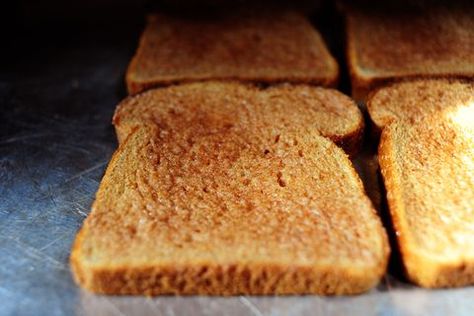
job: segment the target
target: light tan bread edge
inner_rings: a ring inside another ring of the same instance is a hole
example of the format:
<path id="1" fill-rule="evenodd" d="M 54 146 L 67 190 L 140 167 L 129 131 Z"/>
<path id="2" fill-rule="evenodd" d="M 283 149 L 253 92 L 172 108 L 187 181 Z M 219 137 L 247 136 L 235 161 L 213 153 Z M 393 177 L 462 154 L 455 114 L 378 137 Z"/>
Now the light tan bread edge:
<path id="1" fill-rule="evenodd" d="M 396 163 L 395 156 L 394 145 L 392 137 L 392 129 L 397 127 L 395 122 L 384 128 L 379 145 L 379 163 L 387 194 L 387 200 L 393 226 L 397 239 L 397 243 L 402 257 L 406 275 L 409 280 L 420 286 L 429 288 L 450 287 L 464 286 L 470 284 L 474 281 L 474 262 L 463 262 L 441 263 L 424 256 L 415 245 L 406 221 L 406 211 L 403 203 L 401 181 L 395 170 Z"/>
<path id="2" fill-rule="evenodd" d="M 271 295 L 319 294 L 326 295 L 359 294 L 365 292 L 377 284 L 380 278 L 368 278 L 365 269 L 353 269 L 353 271 L 331 267 L 317 269 L 307 266 L 295 266 L 291 267 L 265 264 L 260 266 L 232 264 L 222 266 L 203 263 L 189 266 L 138 267 L 134 269 L 128 267 L 111 269 L 96 269 L 92 271 L 82 268 L 79 262 L 74 263 L 75 269 L 75 280 L 83 287 L 92 292 L 101 294 L 130 295 L 162 295 L 166 294 L 183 295 L 219 295 L 226 296 L 243 294 L 248 295 Z M 195 283 L 194 287 L 181 288 L 180 283 L 184 281 L 188 284 Z M 162 284 L 168 284 L 164 288 Z"/>
<path id="3" fill-rule="evenodd" d="M 387 264 L 387 260 L 382 261 L 379 266 L 371 268 L 339 267 L 329 266 L 321 267 L 280 265 L 273 263 L 252 264 L 232 263 L 224 265 L 218 265 L 208 262 L 204 262 L 186 266 L 173 265 L 128 267 L 100 268 L 90 268 L 83 265 L 80 256 L 80 245 L 84 227 L 79 233 L 76 239 L 71 257 L 71 264 L 75 282 L 82 287 L 92 292 L 101 294 L 130 295 L 161 295 L 165 294 L 184 295 L 222 295 L 226 296 L 243 294 L 252 295 L 284 295 L 307 294 L 336 295 L 363 293 L 372 288 L 377 284 L 385 272 Z M 388 258 L 389 248 L 385 242 L 385 258 Z M 187 286 L 183 287 L 184 282 Z"/>

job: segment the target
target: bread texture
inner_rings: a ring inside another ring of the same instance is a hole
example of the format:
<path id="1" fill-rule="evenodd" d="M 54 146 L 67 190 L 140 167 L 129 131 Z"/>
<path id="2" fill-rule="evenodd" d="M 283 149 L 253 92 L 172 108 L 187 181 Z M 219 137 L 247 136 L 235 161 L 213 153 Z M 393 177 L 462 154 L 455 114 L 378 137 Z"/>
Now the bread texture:
<path id="1" fill-rule="evenodd" d="M 382 132 L 379 148 L 379 162 L 386 189 L 389 208 L 406 273 L 409 279 L 419 285 L 426 287 L 449 287 L 474 284 L 474 117 L 474 86 L 473 82 L 442 80 L 419 80 L 394 84 L 377 91 L 370 96 L 367 104 L 369 113 L 374 123 Z"/>
<path id="2" fill-rule="evenodd" d="M 98 293 L 113 294 L 195 294 L 218 295 L 257 294 L 353 294 L 365 291 L 374 286 L 385 272 L 389 250 L 384 230 L 347 155 L 329 139 L 321 135 L 317 125 L 309 120 L 298 120 L 292 113 L 300 110 L 288 101 L 286 106 L 264 115 L 261 108 L 280 99 L 268 97 L 276 87 L 261 91 L 240 84 L 241 92 L 255 94 L 252 99 L 242 98 L 241 103 L 235 104 L 231 93 L 219 93 L 220 103 L 211 98 L 175 99 L 177 93 L 190 87 L 215 88 L 222 92 L 237 84 L 211 83 L 197 83 L 184 87 L 171 87 L 152 90 L 126 100 L 120 107 L 116 116 L 121 142 L 108 167 L 89 215 L 75 241 L 71 256 L 71 264 L 75 281 L 85 288 Z M 167 91 L 168 102 L 161 103 L 162 91 Z M 155 105 L 144 111 L 141 107 L 144 102 Z M 137 113 L 153 116 L 150 120 L 137 117 Z M 307 104 L 307 116 L 313 115 L 312 106 Z M 288 118 L 284 121 L 279 111 L 287 111 Z M 254 100 L 261 94 L 260 103 Z"/>
<path id="3" fill-rule="evenodd" d="M 411 2 L 402 2 L 397 5 L 385 6 L 372 3 L 364 5 L 349 5 L 344 8 L 346 19 L 347 49 L 347 57 L 352 85 L 352 96 L 357 100 L 364 100 L 369 92 L 376 88 L 392 82 L 408 79 L 425 78 L 474 78 L 474 56 L 472 52 L 474 45 L 474 38 L 471 33 L 474 28 L 474 10 L 470 4 L 464 5 L 453 2 L 449 4 L 425 1 Z"/>
<path id="4" fill-rule="evenodd" d="M 282 84 L 263 88 L 249 84 L 244 84 L 236 82 L 220 82 L 215 81 L 183 84 L 155 90 L 138 95 L 129 97 L 118 106 L 113 121 L 120 144 L 137 127 L 143 123 L 167 126 L 176 124 L 175 120 L 182 119 L 191 122 L 203 120 L 225 120 L 231 125 L 236 125 L 243 128 L 251 124 L 262 124 L 279 128 L 286 126 L 310 126 L 318 130 L 321 135 L 329 138 L 348 153 L 353 156 L 360 147 L 364 126 L 363 116 L 354 101 L 336 90 L 305 85 Z"/>
<path id="5" fill-rule="evenodd" d="M 392 84 L 386 87 L 378 89 L 370 94 L 367 101 L 367 109 L 376 131 L 379 134 L 384 127 L 395 121 L 402 121 L 408 124 L 413 124 L 429 116 L 437 117 L 439 113 L 447 110 L 452 111 L 459 107 L 463 107 L 474 102 L 474 81 L 468 81 L 441 79 L 432 79 L 428 80 L 416 80 Z"/>
<path id="6" fill-rule="evenodd" d="M 237 80 L 262 83 L 291 82 L 296 83 L 307 83 L 328 86 L 336 86 L 339 74 L 338 65 L 327 49 L 320 35 L 303 14 L 287 10 L 273 10 L 245 11 L 241 10 L 233 13 L 211 15 L 204 17 L 190 17 L 156 13 L 149 16 L 147 25 L 141 37 L 137 51 L 127 70 L 126 81 L 129 93 L 134 94 L 154 87 L 186 82 L 209 80 Z"/>

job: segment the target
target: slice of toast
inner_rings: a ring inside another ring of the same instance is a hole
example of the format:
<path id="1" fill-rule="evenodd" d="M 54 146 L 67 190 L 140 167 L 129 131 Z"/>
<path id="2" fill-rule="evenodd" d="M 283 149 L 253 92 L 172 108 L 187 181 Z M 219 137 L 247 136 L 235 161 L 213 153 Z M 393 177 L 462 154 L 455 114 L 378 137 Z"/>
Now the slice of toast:
<path id="1" fill-rule="evenodd" d="M 82 286 L 94 292 L 110 294 L 201 294 L 224 295 L 247 294 L 351 294 L 363 292 L 374 286 L 385 271 L 389 249 L 384 230 L 346 154 L 331 141 L 321 135 L 317 124 L 305 117 L 313 117 L 315 111 L 308 101 L 306 116 L 297 105 L 298 94 L 310 93 L 309 88 L 276 87 L 261 91 L 244 85 L 216 83 L 198 83 L 183 86 L 152 90 L 129 99 L 119 109 L 116 123 L 123 140 L 108 167 L 100 186 L 90 214 L 76 239 L 71 256 L 71 263 L 75 280 Z M 197 94 L 195 99 L 180 99 L 178 95 L 191 87 L 197 87 L 208 94 Z M 336 111 L 331 104 L 341 96 L 333 90 L 327 97 L 328 112 Z M 281 102 L 273 90 L 283 90 L 289 96 Z M 347 122 L 334 116 L 334 126 Z M 143 112 L 144 103 L 150 103 L 150 108 Z M 301 112 L 301 117 L 294 115 L 295 110 Z"/>
<path id="2" fill-rule="evenodd" d="M 400 250 L 408 278 L 416 284 L 426 287 L 450 287 L 474 284 L 474 102 L 470 106 L 458 107 L 453 110 L 441 112 L 436 116 L 426 117 L 413 125 L 398 120 L 383 129 L 379 150 L 379 161 L 387 192 L 387 199 Z"/>
<path id="3" fill-rule="evenodd" d="M 387 83 L 408 78 L 431 77 L 474 78 L 474 56 L 472 52 L 474 45 L 474 37 L 472 33 L 474 26 L 474 10 L 471 5 L 435 4 L 431 2 L 398 2 L 398 5 L 385 6 L 374 4 L 373 1 L 365 5 L 348 5 L 344 8 L 346 19 L 347 49 L 347 57 L 352 83 L 352 96 L 357 100 L 364 100 L 370 91 Z"/>
<path id="4" fill-rule="evenodd" d="M 127 70 L 126 81 L 129 93 L 134 94 L 153 87 L 185 82 L 214 79 L 219 80 L 237 80 L 264 83 L 286 82 L 307 83 L 329 86 L 336 86 L 338 78 L 338 65 L 327 49 L 320 35 L 303 14 L 290 11 L 269 11 L 261 10 L 257 12 L 239 12 L 199 17 L 189 17 L 160 14 L 149 15 L 147 26 L 141 37 L 138 49 Z"/>
<path id="5" fill-rule="evenodd" d="M 168 127 L 175 124 L 177 119 L 183 119 L 192 122 L 206 119 L 219 121 L 228 120 L 230 124 L 244 127 L 249 124 L 262 124 L 279 128 L 286 126 L 310 126 L 317 129 L 324 136 L 329 138 L 351 155 L 355 154 L 359 148 L 363 134 L 364 124 L 363 116 L 354 101 L 336 90 L 305 85 L 297 85 L 283 84 L 262 88 L 249 84 L 243 84 L 235 82 L 196 82 L 154 90 L 138 95 L 128 97 L 118 106 L 113 120 L 118 138 L 120 144 L 139 124 L 148 123 L 163 125 Z"/>
<path id="6" fill-rule="evenodd" d="M 427 287 L 441 287 L 466 285 L 474 283 L 474 222 L 473 218 L 474 184 L 474 82 L 447 80 L 417 80 L 394 84 L 378 90 L 370 95 L 367 104 L 369 113 L 377 129 L 383 130 L 379 150 L 379 162 L 387 193 L 387 199 L 400 250 L 408 278 L 419 285 Z"/>
<path id="7" fill-rule="evenodd" d="M 409 124 L 413 124 L 418 121 L 423 119 L 428 116 L 432 116 L 436 117 L 438 113 L 447 110 L 451 111 L 455 108 L 465 106 L 474 102 L 474 82 L 470 81 L 451 80 L 443 79 L 430 79 L 428 80 L 418 80 L 396 83 L 377 90 L 370 94 L 367 101 L 367 109 L 372 121 L 375 126 L 375 130 L 379 135 L 383 127 L 394 121 L 403 121 Z"/>

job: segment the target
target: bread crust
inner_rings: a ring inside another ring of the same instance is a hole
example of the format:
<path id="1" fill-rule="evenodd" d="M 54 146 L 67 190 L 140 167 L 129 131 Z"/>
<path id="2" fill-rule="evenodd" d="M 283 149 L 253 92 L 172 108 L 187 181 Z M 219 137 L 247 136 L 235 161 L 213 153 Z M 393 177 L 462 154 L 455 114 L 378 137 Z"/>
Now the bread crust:
<path id="1" fill-rule="evenodd" d="M 334 136 L 326 136 L 332 141 L 339 147 L 343 149 L 349 156 L 351 158 L 356 157 L 360 151 L 363 139 L 365 126 L 364 120 L 361 120 L 359 126 L 351 132 L 342 136 L 338 135 Z"/>
<path id="2" fill-rule="evenodd" d="M 145 295 L 149 296 L 164 295 L 218 295 L 222 296 L 243 295 L 284 295 L 307 294 L 333 295 L 354 294 L 363 293 L 375 286 L 385 272 L 387 264 L 389 251 L 388 242 L 384 244 L 384 258 L 379 265 L 372 267 L 359 267 L 317 266 L 281 265 L 271 262 L 256 264 L 244 264 L 240 262 L 230 262 L 224 265 L 207 262 L 194 263 L 190 265 L 180 265 L 170 264 L 130 267 L 131 266 L 115 267 L 91 268 L 84 266 L 80 248 L 85 227 L 76 236 L 70 260 L 75 282 L 89 291 L 100 294 L 119 295 Z"/>
<path id="3" fill-rule="evenodd" d="M 375 286 L 380 281 L 378 276 L 368 278 L 363 274 L 368 268 L 351 271 L 345 269 L 330 267 L 324 269 L 305 266 L 280 266 L 268 264 L 244 266 L 236 263 L 223 266 L 204 263 L 190 266 L 139 267 L 134 270 L 128 267 L 111 269 L 107 268 L 90 271 L 81 270 L 80 265 L 76 264 L 76 282 L 93 293 L 115 295 L 145 295 L 149 296 L 164 295 L 217 295 L 221 296 L 244 295 L 292 295 L 309 294 L 330 295 L 359 294 L 365 292 Z M 183 286 L 184 282 L 191 285 Z"/>

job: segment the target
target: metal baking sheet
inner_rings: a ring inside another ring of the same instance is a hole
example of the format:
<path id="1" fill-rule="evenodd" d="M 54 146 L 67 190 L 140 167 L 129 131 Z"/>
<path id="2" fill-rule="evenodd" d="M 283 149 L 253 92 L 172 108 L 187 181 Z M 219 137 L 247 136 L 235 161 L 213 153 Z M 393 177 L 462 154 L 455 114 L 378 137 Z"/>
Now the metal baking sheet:
<path id="1" fill-rule="evenodd" d="M 71 244 L 76 233 L 88 213 L 101 177 L 116 146 L 115 136 L 110 123 L 115 106 L 124 95 L 123 74 L 135 46 L 137 33 L 116 36 L 113 29 L 79 40 L 75 38 L 59 49 L 53 44 L 35 53 L 34 57 L 28 54 L 18 56 L 17 63 L 7 66 L 0 76 L 0 315 L 250 315 L 472 315 L 474 311 L 474 287 L 445 290 L 426 290 L 407 284 L 394 270 L 384 277 L 380 285 L 368 293 L 359 296 L 337 297 L 304 296 L 268 297 L 245 296 L 224 298 L 218 297 L 128 297 L 98 296 L 79 289 L 72 280 L 68 262 Z M 377 183 L 376 162 L 368 149 L 356 162 L 374 201 L 380 200 L 380 194 L 373 190 Z"/>

